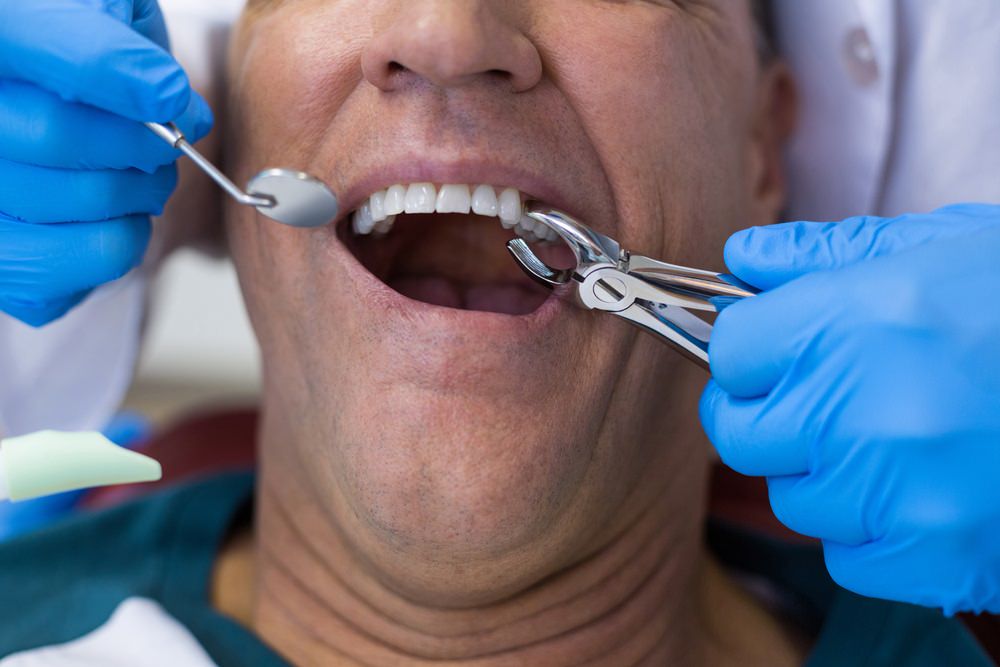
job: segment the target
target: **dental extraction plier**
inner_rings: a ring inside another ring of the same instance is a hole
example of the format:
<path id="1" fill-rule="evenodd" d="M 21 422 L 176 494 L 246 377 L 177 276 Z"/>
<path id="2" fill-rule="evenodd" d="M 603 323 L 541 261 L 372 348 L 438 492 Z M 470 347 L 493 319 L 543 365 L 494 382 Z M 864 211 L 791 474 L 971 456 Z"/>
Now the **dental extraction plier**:
<path id="1" fill-rule="evenodd" d="M 596 232 L 564 213 L 530 204 L 524 214 L 553 230 L 570 247 L 577 265 L 568 269 L 554 269 L 539 259 L 523 239 L 517 238 L 507 243 L 508 250 L 524 271 L 540 284 L 553 289 L 573 282 L 576 304 L 584 308 L 613 313 L 652 333 L 704 368 L 708 370 L 708 347 L 712 325 L 689 311 L 720 312 L 732 303 L 757 294 L 755 289 L 730 275 L 669 264 L 627 251 L 615 240 Z"/>

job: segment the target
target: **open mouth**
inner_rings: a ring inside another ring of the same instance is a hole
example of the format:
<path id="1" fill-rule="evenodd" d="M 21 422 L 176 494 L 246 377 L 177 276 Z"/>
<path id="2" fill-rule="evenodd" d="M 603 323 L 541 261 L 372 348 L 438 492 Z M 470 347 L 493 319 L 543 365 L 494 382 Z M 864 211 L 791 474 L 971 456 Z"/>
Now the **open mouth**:
<path id="1" fill-rule="evenodd" d="M 414 183 L 395 185 L 372 193 L 359 208 L 340 223 L 337 234 L 359 262 L 386 285 L 409 298 L 433 305 L 457 309 L 519 315 L 531 314 L 552 296 L 552 292 L 528 278 L 506 252 L 506 242 L 517 236 L 526 240 L 541 259 L 552 266 L 564 268 L 572 265 L 572 253 L 550 228 L 523 215 L 525 196 L 516 189 L 481 185 Z"/>

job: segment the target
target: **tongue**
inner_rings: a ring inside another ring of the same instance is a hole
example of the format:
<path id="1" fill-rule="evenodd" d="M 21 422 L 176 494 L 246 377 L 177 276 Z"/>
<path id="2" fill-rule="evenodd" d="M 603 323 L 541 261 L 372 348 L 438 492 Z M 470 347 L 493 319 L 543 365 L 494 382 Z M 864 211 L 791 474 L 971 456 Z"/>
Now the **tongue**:
<path id="1" fill-rule="evenodd" d="M 434 305 L 455 308 L 462 308 L 462 295 L 459 289 L 452 281 L 438 277 L 400 277 L 388 282 L 389 286 L 405 296 L 418 301 L 422 301 Z"/>
<path id="2" fill-rule="evenodd" d="M 549 294 L 536 289 L 527 289 L 518 285 L 497 285 L 495 286 L 474 286 L 467 289 L 465 295 L 465 304 L 468 309 L 485 311 L 515 315 L 523 315 L 533 312 L 544 303 Z"/>
<path id="3" fill-rule="evenodd" d="M 421 276 L 408 276 L 394 279 L 388 283 L 392 288 L 409 298 L 439 306 L 516 315 L 528 314 L 535 310 L 544 302 L 548 295 L 537 289 L 531 289 L 516 285 L 465 285 L 441 277 Z"/>

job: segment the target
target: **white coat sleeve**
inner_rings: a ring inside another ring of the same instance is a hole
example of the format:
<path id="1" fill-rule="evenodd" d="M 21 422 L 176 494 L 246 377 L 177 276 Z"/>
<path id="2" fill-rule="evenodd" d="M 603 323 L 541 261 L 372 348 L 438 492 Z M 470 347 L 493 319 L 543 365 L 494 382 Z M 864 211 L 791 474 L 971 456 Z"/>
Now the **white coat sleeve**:
<path id="1" fill-rule="evenodd" d="M 71 430 L 102 429 L 118 409 L 132 376 L 138 353 L 144 306 L 146 279 L 140 271 L 134 271 L 126 277 L 99 289 L 64 317 L 40 329 L 32 328 L 4 314 L 0 314 L 0 429 L 3 437 L 14 436 L 44 429 Z"/>

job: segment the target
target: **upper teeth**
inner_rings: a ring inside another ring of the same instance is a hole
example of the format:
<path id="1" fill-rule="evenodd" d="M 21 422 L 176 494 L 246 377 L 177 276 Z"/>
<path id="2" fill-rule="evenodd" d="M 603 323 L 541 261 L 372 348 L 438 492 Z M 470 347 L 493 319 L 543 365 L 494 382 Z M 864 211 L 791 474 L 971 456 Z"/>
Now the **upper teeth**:
<path id="1" fill-rule="evenodd" d="M 497 217 L 505 228 L 514 228 L 517 234 L 528 240 L 555 241 L 558 237 L 554 231 L 524 215 L 521 193 L 515 188 L 502 189 L 498 194 L 491 185 L 478 185 L 473 188 L 464 184 L 445 184 L 438 187 L 431 183 L 415 183 L 407 185 L 398 184 L 374 193 L 352 214 L 352 225 L 356 234 L 366 235 L 375 232 L 383 235 L 390 230 L 398 214 L 449 213 L 474 214 L 487 217 Z"/>

